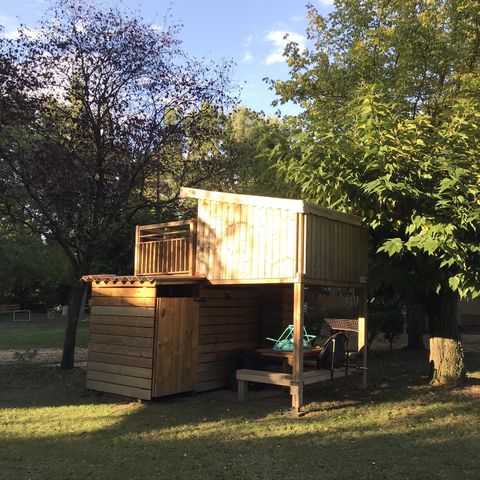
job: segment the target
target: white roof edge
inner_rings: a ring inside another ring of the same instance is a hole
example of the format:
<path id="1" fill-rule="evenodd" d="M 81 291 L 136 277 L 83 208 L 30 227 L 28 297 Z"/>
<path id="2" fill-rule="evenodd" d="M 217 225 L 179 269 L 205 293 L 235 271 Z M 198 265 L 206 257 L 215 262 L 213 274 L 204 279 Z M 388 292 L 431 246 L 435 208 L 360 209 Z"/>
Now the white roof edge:
<path id="1" fill-rule="evenodd" d="M 268 207 L 285 209 L 299 213 L 308 213 L 328 218 L 335 220 L 360 226 L 362 223 L 360 218 L 354 215 L 338 212 L 328 208 L 310 204 L 302 200 L 273 197 L 250 195 L 212 191 L 205 190 L 186 187 L 181 187 L 179 197 L 184 198 L 203 199 L 222 202 L 249 205 L 255 205 Z"/>

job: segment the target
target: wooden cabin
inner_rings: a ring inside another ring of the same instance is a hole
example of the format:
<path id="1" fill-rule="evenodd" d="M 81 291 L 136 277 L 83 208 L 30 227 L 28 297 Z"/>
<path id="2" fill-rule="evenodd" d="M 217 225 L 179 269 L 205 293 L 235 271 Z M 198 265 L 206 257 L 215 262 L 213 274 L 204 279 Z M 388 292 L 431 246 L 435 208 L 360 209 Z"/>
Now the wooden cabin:
<path id="1" fill-rule="evenodd" d="M 358 349 L 365 352 L 366 310 L 367 234 L 357 217 L 295 200 L 224 193 L 182 188 L 180 197 L 198 200 L 197 217 L 191 220 L 136 227 L 134 272 L 132 276 L 92 275 L 82 278 L 92 284 L 92 307 L 88 359 L 87 388 L 144 399 L 191 391 L 198 392 L 227 386 L 236 373 L 242 351 L 268 346 L 267 336 L 279 336 L 286 324 L 293 324 L 295 338 L 291 373 L 283 373 L 269 382 L 290 387 L 293 407 L 298 410 L 303 402 L 303 385 L 314 381 L 311 373 L 308 382 L 304 379 L 303 333 L 306 289 L 344 288 L 355 292 L 357 308 L 353 318 L 357 320 Z"/>

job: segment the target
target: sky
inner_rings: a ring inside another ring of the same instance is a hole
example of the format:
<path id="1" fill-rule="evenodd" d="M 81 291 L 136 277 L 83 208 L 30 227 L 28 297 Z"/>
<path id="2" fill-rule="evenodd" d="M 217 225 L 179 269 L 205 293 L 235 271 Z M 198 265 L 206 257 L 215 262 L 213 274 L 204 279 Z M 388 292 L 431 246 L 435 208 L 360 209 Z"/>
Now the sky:
<path id="1" fill-rule="evenodd" d="M 288 79 L 288 68 L 282 54 L 285 43 L 284 36 L 288 31 L 290 39 L 306 46 L 305 30 L 307 25 L 305 0 L 176 0 L 170 1 L 156 0 L 108 0 L 100 2 L 93 1 L 97 5 L 110 5 L 136 12 L 144 18 L 146 22 L 162 24 L 165 15 L 168 11 L 173 18 L 173 23 L 183 24 L 179 37 L 183 41 L 184 49 L 191 55 L 214 60 L 231 59 L 235 64 L 232 75 L 232 82 L 240 88 L 240 103 L 252 109 L 271 115 L 278 109 L 271 106 L 275 96 L 263 79 Z M 20 22 L 34 29 L 36 24 L 45 14 L 49 5 L 48 0 L 0 0 L 0 25 L 4 25 L 4 35 L 13 36 Z M 316 6 L 320 13 L 327 14 L 332 8 L 333 0 L 309 0 Z M 294 104 L 280 107 L 282 114 L 295 114 L 298 110 Z"/>

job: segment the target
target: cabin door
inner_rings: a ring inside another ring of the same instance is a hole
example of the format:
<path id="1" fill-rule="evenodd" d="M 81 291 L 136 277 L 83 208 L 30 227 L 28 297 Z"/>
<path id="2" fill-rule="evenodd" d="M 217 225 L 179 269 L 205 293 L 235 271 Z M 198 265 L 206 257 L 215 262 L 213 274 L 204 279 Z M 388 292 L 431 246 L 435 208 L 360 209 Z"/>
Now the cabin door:
<path id="1" fill-rule="evenodd" d="M 153 397 L 157 397 L 195 390 L 197 358 L 198 330 L 198 304 L 190 297 L 161 297 L 157 299 L 156 312 L 156 332 L 155 341 L 154 364 Z"/>

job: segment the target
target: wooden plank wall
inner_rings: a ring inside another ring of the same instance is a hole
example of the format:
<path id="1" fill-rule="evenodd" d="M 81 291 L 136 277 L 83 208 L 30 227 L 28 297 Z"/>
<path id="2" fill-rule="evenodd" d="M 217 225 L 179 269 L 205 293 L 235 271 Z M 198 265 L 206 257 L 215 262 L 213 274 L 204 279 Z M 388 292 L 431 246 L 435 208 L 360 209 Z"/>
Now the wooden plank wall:
<path id="1" fill-rule="evenodd" d="M 305 243 L 306 249 L 304 274 L 308 278 L 323 280 L 331 280 L 335 282 L 361 282 L 360 277 L 367 277 L 368 240 L 367 231 L 363 227 L 311 214 L 307 214 Z"/>
<path id="2" fill-rule="evenodd" d="M 258 287 L 236 286 L 218 287 L 204 287 L 200 288 L 199 319 L 199 337 L 196 391 L 203 391 L 228 386 L 229 379 L 234 377 L 235 371 L 238 367 L 241 351 L 258 347 L 259 333 L 259 294 Z"/>
<path id="3" fill-rule="evenodd" d="M 278 338 L 288 324 L 293 324 L 293 285 L 286 284 L 284 285 L 270 285 L 260 287 L 260 324 L 259 347 L 273 347 L 273 342 L 266 340 L 267 337 L 274 338 Z"/>
<path id="4" fill-rule="evenodd" d="M 149 400 L 151 396 L 153 344 L 154 338 L 155 287 L 122 286 L 100 285 L 92 284 L 92 313 L 90 319 L 87 377 L 87 388 L 95 390 Z"/>
<path id="5" fill-rule="evenodd" d="M 297 214 L 290 210 L 268 207 L 261 207 L 200 199 L 198 205 L 197 253 L 196 273 L 205 274 L 209 280 L 233 280 L 292 279 L 296 274 L 296 230 Z"/>

